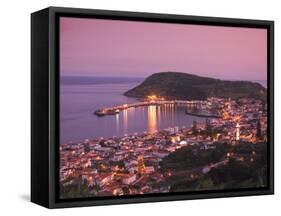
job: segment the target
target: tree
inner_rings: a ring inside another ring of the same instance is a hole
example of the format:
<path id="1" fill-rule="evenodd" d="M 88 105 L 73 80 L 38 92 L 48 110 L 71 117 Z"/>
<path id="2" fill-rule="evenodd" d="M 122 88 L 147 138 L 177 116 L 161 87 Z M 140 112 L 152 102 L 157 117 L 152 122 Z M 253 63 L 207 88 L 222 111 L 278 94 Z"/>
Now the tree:
<path id="1" fill-rule="evenodd" d="M 200 180 L 198 183 L 198 189 L 213 189 L 215 186 L 213 180 L 210 178 L 205 178 L 207 179 Z"/>
<path id="2" fill-rule="evenodd" d="M 86 180 L 82 180 L 80 177 L 79 181 L 72 184 L 65 185 L 61 184 L 60 187 L 60 196 L 63 198 L 71 198 L 88 197 L 89 195 L 89 188 L 87 184 Z"/>

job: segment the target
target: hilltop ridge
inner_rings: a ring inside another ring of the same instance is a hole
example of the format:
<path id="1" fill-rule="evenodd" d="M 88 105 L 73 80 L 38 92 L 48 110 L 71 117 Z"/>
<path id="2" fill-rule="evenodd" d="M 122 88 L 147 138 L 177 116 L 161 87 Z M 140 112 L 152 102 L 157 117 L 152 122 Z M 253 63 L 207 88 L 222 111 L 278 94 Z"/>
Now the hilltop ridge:
<path id="1" fill-rule="evenodd" d="M 220 97 L 224 98 L 229 97 L 234 99 L 244 97 L 250 97 L 263 100 L 266 100 L 266 89 L 261 84 L 253 82 L 247 81 L 233 81 L 223 80 L 206 77 L 180 72 L 161 72 L 159 73 L 155 73 L 146 78 L 141 84 L 132 89 L 131 89 L 124 93 L 124 95 L 130 97 L 143 98 L 149 95 L 153 94 L 164 97 L 168 99 L 187 100 L 203 100 L 209 97 Z"/>

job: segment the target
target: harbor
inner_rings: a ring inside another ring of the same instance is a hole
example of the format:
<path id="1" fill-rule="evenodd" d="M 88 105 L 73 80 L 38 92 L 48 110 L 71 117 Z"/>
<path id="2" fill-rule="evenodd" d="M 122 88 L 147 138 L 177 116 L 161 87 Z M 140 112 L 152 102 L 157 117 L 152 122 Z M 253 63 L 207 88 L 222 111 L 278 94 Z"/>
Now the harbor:
<path id="1" fill-rule="evenodd" d="M 214 113 L 208 110 L 209 108 L 209 104 L 207 100 L 166 100 L 162 97 L 158 97 L 155 95 L 151 95 L 139 102 L 128 104 L 123 104 L 110 107 L 106 107 L 96 110 L 93 114 L 97 116 L 101 117 L 109 115 L 115 115 L 120 113 L 120 111 L 126 110 L 130 108 L 134 108 L 146 106 L 150 106 L 155 105 L 153 106 L 174 105 L 178 105 L 185 106 L 186 108 L 186 114 L 201 117 L 219 118 L 221 117 L 218 113 Z"/>

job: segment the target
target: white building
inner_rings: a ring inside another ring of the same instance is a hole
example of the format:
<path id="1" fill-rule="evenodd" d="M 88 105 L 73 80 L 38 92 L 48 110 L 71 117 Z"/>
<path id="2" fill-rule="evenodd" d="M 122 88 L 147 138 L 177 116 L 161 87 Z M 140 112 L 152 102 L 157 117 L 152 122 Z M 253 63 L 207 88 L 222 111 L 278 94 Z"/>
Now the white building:
<path id="1" fill-rule="evenodd" d="M 153 166 L 146 166 L 145 168 L 145 172 L 148 174 L 153 173 L 155 170 Z"/>

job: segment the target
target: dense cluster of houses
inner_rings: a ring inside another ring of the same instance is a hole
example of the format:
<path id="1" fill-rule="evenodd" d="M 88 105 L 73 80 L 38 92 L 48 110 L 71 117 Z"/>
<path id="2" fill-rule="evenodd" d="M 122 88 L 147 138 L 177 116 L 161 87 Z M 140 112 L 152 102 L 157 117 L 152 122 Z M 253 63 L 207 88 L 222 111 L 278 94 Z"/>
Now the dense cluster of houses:
<path id="1" fill-rule="evenodd" d="M 153 134 L 145 133 L 137 135 L 129 135 L 122 137 L 115 137 L 85 140 L 83 142 L 60 144 L 60 184 L 62 187 L 70 185 L 79 185 L 82 181 L 87 187 L 90 195 L 97 196 L 105 196 L 169 192 L 170 186 L 165 184 L 165 173 L 161 170 L 160 163 L 167 155 L 185 146 L 199 145 L 202 150 L 211 148 L 216 149 L 216 143 L 225 142 L 231 145 L 234 145 L 239 142 L 249 142 L 254 143 L 267 140 L 267 108 L 266 104 L 259 100 L 246 98 L 235 100 L 220 98 L 208 98 L 201 109 L 218 109 L 222 118 L 213 118 L 202 124 L 194 122 L 193 125 L 189 125 L 184 127 L 171 127 Z M 206 165 L 202 170 L 203 174 L 210 170 L 210 166 Z M 227 161 L 221 161 L 217 165 L 224 165 Z M 213 131 L 206 133 L 207 127 Z"/>

